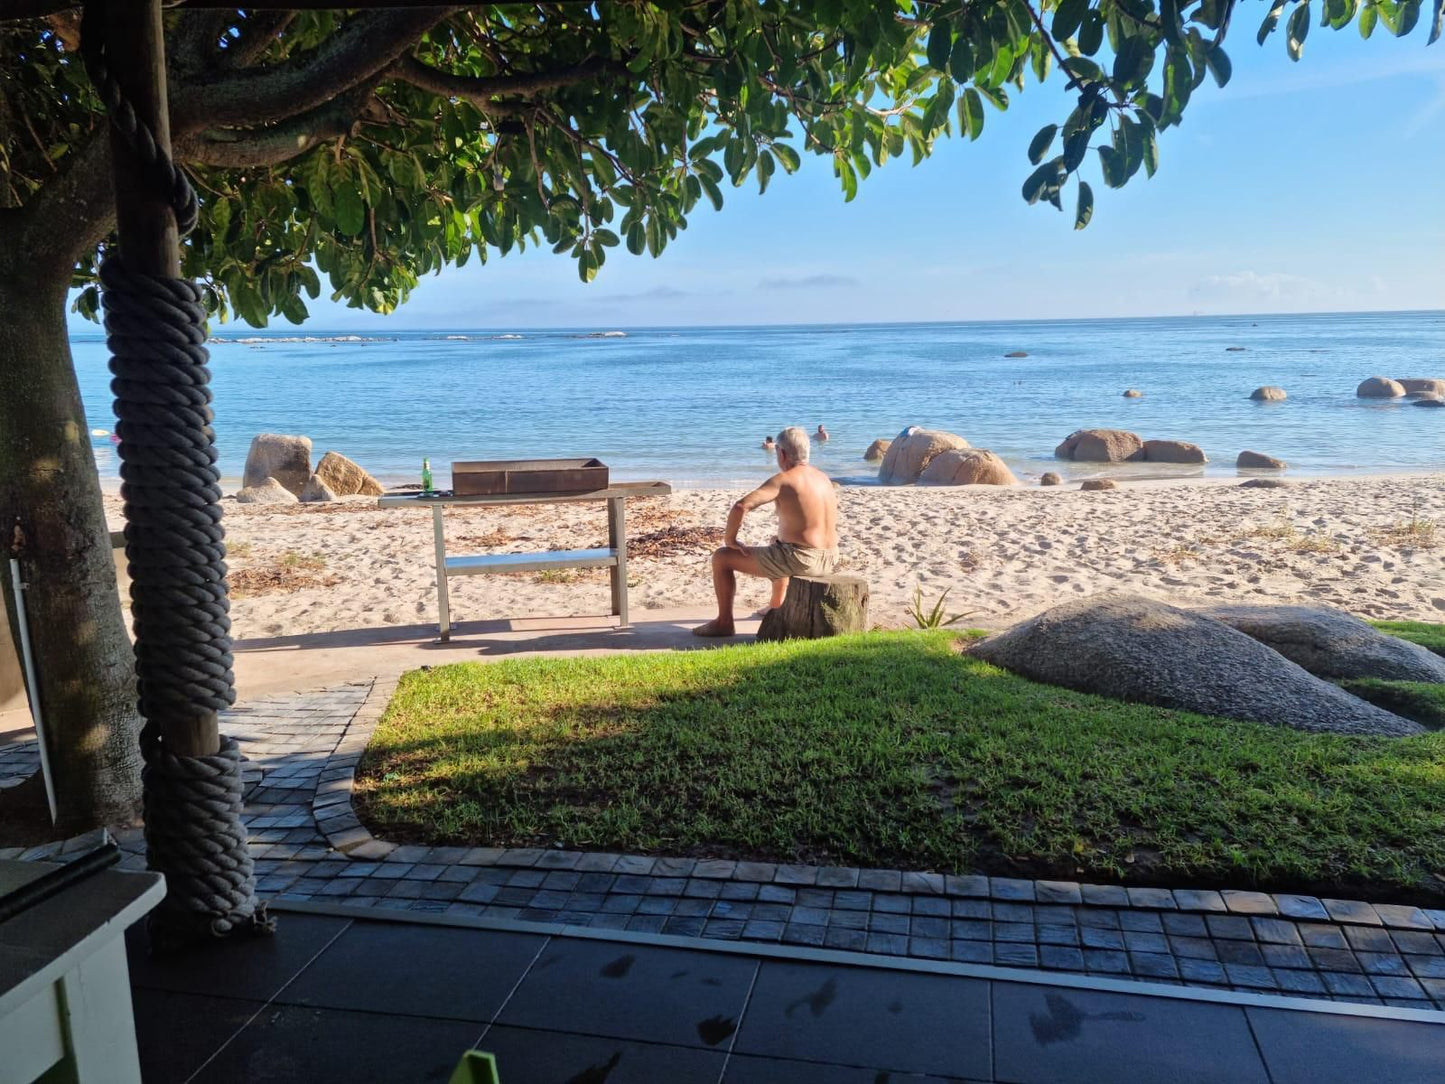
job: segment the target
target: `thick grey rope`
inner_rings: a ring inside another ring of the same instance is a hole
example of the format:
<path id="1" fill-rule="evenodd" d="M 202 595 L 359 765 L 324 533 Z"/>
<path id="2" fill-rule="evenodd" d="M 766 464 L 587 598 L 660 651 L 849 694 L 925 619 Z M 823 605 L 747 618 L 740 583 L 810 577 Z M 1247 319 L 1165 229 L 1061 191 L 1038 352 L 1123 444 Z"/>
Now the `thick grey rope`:
<path id="1" fill-rule="evenodd" d="M 223 737 L 214 756 L 177 756 L 164 748 L 159 721 L 191 718 L 225 709 L 235 700 L 219 480 L 212 417 L 203 305 L 198 287 L 188 280 L 131 273 L 118 254 L 107 252 L 100 269 L 124 499 L 140 711 L 145 721 L 142 733 L 145 829 L 149 867 L 166 874 L 168 891 L 164 907 L 152 916 L 153 948 L 179 948 L 198 935 L 271 930 L 275 926 L 256 899 L 254 869 L 241 816 L 243 793 L 240 753 L 234 741 Z M 196 224 L 197 198 L 187 178 L 157 143 L 124 96 L 105 63 L 102 2 L 86 4 L 82 27 L 82 54 L 92 82 L 105 104 L 113 128 L 146 165 L 151 181 L 172 202 L 182 236 Z"/>

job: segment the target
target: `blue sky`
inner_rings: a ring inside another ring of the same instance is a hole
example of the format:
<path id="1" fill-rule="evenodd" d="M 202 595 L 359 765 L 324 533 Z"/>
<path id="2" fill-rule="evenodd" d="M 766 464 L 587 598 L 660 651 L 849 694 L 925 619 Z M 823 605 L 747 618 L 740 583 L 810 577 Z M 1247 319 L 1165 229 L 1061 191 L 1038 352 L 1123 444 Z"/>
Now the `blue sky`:
<path id="1" fill-rule="evenodd" d="M 1406 39 L 1313 29 L 1301 62 L 1290 62 L 1279 34 L 1257 47 L 1252 22 L 1239 19 L 1229 42 L 1235 76 L 1223 91 L 1209 81 L 1195 93 L 1182 126 L 1162 135 L 1160 172 L 1115 192 L 1091 176 L 1097 203 L 1092 225 L 1076 233 L 1071 215 L 1024 203 L 1018 190 L 1030 170 L 1025 149 L 1039 126 L 1064 119 L 1070 104 L 1059 80 L 1015 94 L 1007 114 L 990 109 L 979 141 L 941 140 L 933 157 L 914 169 L 903 159 L 874 172 L 847 205 L 827 161 L 806 157 L 799 174 L 775 176 L 767 194 L 726 187 L 723 211 L 698 208 L 685 232 L 656 260 L 615 249 L 594 284 L 580 284 L 571 260 L 543 248 L 425 279 L 406 306 L 385 318 L 318 301 L 308 329 L 393 329 L 413 327 L 617 327 L 657 325 L 1075 318 L 1186 314 L 1445 308 L 1445 41 L 1427 48 L 1423 25 Z"/>

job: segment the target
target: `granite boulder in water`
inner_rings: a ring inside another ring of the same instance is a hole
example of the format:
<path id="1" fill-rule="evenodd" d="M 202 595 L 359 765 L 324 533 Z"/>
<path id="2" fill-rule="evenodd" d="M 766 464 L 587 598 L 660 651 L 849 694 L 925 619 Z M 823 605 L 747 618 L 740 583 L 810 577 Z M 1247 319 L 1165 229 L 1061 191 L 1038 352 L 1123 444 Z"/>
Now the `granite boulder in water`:
<path id="1" fill-rule="evenodd" d="M 969 448 L 968 442 L 955 434 L 910 426 L 890 443 L 879 470 L 879 481 L 886 485 L 904 485 L 916 483 L 933 458 L 946 451 Z"/>
<path id="2" fill-rule="evenodd" d="M 967 485 L 1017 485 L 1017 479 L 1001 458 L 990 451 L 982 449 L 962 449 L 945 451 L 933 457 L 918 479 L 920 485 L 960 486 Z"/>
<path id="3" fill-rule="evenodd" d="M 1138 435 L 1128 431 L 1108 429 L 1075 430 L 1055 450 L 1056 458 L 1077 461 L 1100 462 L 1121 462 L 1144 459 L 1144 443 Z"/>
<path id="4" fill-rule="evenodd" d="M 1198 612 L 1233 627 L 1274 650 L 1318 677 L 1334 679 L 1376 678 L 1390 680 L 1445 683 L 1445 657 L 1437 656 L 1422 646 L 1383 633 L 1353 615 L 1335 609 L 1281 605 L 1224 605 L 1201 608 Z"/>
<path id="5" fill-rule="evenodd" d="M 1316 677 L 1267 646 L 1213 618 L 1138 596 L 1113 594 L 1065 603 L 978 643 L 969 650 L 974 656 L 1036 681 L 1121 700 L 1303 730 L 1362 735 L 1402 736 L 1425 732 L 1421 725 L 1376 707 Z"/>
<path id="6" fill-rule="evenodd" d="M 1365 379 L 1357 388 L 1357 397 L 1366 398 L 1399 398 L 1406 395 L 1406 389 L 1398 382 L 1393 379 L 1377 376 Z"/>
<path id="7" fill-rule="evenodd" d="M 1400 378 L 1397 382 L 1404 388 L 1407 395 L 1412 396 L 1432 396 L 1445 399 L 1445 379 L 1427 378 Z"/>

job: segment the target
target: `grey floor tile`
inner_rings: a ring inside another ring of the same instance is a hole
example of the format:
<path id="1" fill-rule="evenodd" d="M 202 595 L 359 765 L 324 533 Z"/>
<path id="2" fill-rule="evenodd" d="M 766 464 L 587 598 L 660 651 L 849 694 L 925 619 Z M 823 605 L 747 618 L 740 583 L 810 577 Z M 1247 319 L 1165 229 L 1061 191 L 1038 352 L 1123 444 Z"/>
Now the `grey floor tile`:
<path id="1" fill-rule="evenodd" d="M 264 1003 L 137 987 L 132 992 L 136 1039 L 145 1084 L 178 1084 L 189 1079 L 196 1070 L 263 1007 Z"/>
<path id="2" fill-rule="evenodd" d="M 1232 1007 L 1154 997 L 1033 986 L 1019 983 L 994 983 L 996 1079 L 1022 1084 L 1118 1084 L 1125 1081 L 1167 1081 L 1171 1084 L 1268 1084 L 1268 1078 L 1257 1054 L 1243 1012 Z"/>
<path id="3" fill-rule="evenodd" d="M 656 1084 L 664 1081 L 679 1084 L 716 1084 L 726 1055 L 720 1051 L 657 1044 L 497 1025 L 489 1029 L 478 1046 L 496 1057 L 498 1075 L 505 1084 L 560 1084 L 564 1082 L 605 1082 L 609 1084 Z"/>
<path id="4" fill-rule="evenodd" d="M 950 1084 L 958 1079 L 906 1073 L 881 1073 L 875 1069 L 833 1064 L 824 1064 L 763 1057 L 734 1055 L 728 1062 L 722 1084 L 878 1084 L 882 1081 L 886 1084 Z M 613 1084 L 610 1076 L 606 1084 Z"/>
<path id="5" fill-rule="evenodd" d="M 1275 1084 L 1324 1084 L 1369 1081 L 1373 1084 L 1431 1084 L 1445 1078 L 1445 1026 L 1332 1015 L 1251 1008 L 1246 1011 Z"/>
<path id="6" fill-rule="evenodd" d="M 729 1040 L 736 1028 L 757 964 L 748 958 L 652 947 L 557 939 L 551 942 L 508 1002 L 497 1023 L 522 1027 L 551 1028 L 563 1020 L 569 1030 L 614 1038 L 692 1046 L 717 1047 Z"/>
<path id="7" fill-rule="evenodd" d="M 989 986 L 980 980 L 869 969 L 768 961 L 763 964 L 734 1048 L 736 1053 L 859 1066 L 885 1072 L 911 1072 L 989 1079 Z"/>

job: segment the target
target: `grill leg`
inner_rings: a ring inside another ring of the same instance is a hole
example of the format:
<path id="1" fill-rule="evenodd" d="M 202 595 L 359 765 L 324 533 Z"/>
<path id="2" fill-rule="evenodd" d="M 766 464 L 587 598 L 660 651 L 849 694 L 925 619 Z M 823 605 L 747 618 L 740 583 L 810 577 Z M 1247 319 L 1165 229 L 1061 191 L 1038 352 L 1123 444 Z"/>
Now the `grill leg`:
<path id="1" fill-rule="evenodd" d="M 443 643 L 450 640 L 449 596 L 447 574 L 445 564 L 445 547 L 442 504 L 435 504 L 432 509 L 433 515 L 439 630 L 439 638 Z"/>
<path id="2" fill-rule="evenodd" d="M 625 513 L 625 497 L 608 498 L 609 546 L 617 551 L 617 560 L 611 571 L 613 614 L 619 618 L 620 627 L 629 627 L 628 601 L 627 540 Z"/>

